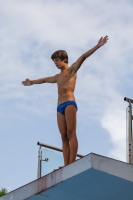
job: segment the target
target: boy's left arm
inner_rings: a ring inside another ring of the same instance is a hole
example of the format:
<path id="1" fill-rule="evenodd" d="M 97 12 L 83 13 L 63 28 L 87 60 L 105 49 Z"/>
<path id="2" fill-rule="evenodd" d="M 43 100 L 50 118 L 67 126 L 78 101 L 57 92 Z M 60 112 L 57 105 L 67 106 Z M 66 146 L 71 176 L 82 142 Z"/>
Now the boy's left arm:
<path id="1" fill-rule="evenodd" d="M 75 63 L 74 62 L 70 68 L 71 73 L 74 74 L 76 73 L 86 58 L 87 58 L 92 54 L 98 49 L 106 43 L 107 43 L 108 37 L 109 36 L 105 36 L 104 39 L 102 36 L 98 42 L 98 44 L 91 49 L 89 50 L 79 57 L 79 58 Z"/>

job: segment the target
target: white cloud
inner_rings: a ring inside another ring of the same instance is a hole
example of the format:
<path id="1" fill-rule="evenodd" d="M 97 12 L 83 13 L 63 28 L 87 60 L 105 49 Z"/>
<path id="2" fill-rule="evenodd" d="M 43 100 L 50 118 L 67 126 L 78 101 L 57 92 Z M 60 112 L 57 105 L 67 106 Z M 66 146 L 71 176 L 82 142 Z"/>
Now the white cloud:
<path id="1" fill-rule="evenodd" d="M 102 127 L 106 129 L 110 135 L 111 141 L 113 144 L 113 149 L 110 151 L 109 156 L 111 156 L 111 157 L 119 160 L 126 161 L 126 120 L 125 122 L 126 117 L 126 113 L 124 107 L 126 105 L 122 105 L 125 104 L 119 100 L 116 97 L 115 102 L 111 102 L 111 105 L 108 106 L 104 112 L 104 114 L 101 120 Z M 122 97 L 121 98 L 122 100 Z"/>

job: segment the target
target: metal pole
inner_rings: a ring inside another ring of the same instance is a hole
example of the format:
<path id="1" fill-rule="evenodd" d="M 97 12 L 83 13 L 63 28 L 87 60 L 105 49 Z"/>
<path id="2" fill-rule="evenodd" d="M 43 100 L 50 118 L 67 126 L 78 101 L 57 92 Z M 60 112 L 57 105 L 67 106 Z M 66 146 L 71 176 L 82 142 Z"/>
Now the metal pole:
<path id="1" fill-rule="evenodd" d="M 37 145 L 41 146 L 54 150 L 61 152 L 63 152 L 62 149 L 52 146 L 42 143 L 38 142 Z M 85 157 L 83 155 L 79 154 L 77 154 L 77 157 L 81 157 L 79 158 Z"/>
<path id="2" fill-rule="evenodd" d="M 127 134 L 128 140 L 128 145 L 127 150 L 128 148 L 129 163 L 132 164 L 133 164 L 133 144 L 132 129 L 132 118 L 133 120 L 132 113 L 132 104 L 130 103 L 133 103 L 133 100 L 126 97 L 123 99 L 129 103 L 129 107 L 127 109 L 127 124 L 128 122 L 127 127 L 127 132 L 128 136 Z"/>
<path id="3" fill-rule="evenodd" d="M 133 103 L 133 99 L 132 99 L 125 97 L 124 100 L 125 101 L 129 102 L 130 100 L 130 103 Z"/>
<path id="4" fill-rule="evenodd" d="M 126 110 L 126 157 L 127 163 L 130 163 L 130 154 L 131 156 L 130 147 L 129 136 L 130 134 L 129 135 L 130 131 L 129 132 L 130 123 L 129 125 L 130 119 L 129 121 L 130 116 L 130 112 L 129 105 Z"/>
<path id="5" fill-rule="evenodd" d="M 128 137 L 129 141 L 129 163 L 131 164 L 132 150 L 132 146 L 131 148 L 132 144 L 131 140 L 132 136 L 132 132 L 131 134 L 132 130 L 132 124 L 131 111 L 131 102 L 129 102 L 129 119 L 128 117 L 129 120 L 128 125 L 129 129 L 128 133 L 129 137 L 128 135 L 129 139 Z"/>
<path id="6" fill-rule="evenodd" d="M 128 106 L 127 109 L 127 144 L 126 142 L 127 148 L 126 146 L 127 150 L 127 162 L 130 163 L 131 163 L 131 125 L 130 110 L 130 106 Z"/>
<path id="7" fill-rule="evenodd" d="M 129 108 L 130 112 L 129 125 L 129 150 L 130 156 L 129 154 L 130 158 L 129 163 L 132 164 L 133 164 L 133 143 L 132 130 L 132 105 L 130 99 L 129 102 Z"/>
<path id="8" fill-rule="evenodd" d="M 40 145 L 38 152 L 38 167 L 37 178 L 38 180 L 41 176 L 41 161 L 42 157 L 41 153 L 42 151 L 41 152 L 41 147 Z"/>

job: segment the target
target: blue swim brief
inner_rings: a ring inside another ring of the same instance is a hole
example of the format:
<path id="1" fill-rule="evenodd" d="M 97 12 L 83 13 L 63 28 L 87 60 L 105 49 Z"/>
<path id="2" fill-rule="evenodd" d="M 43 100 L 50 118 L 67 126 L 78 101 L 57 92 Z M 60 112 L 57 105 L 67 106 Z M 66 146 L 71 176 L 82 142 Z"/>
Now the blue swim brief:
<path id="1" fill-rule="evenodd" d="M 78 109 L 77 106 L 76 102 L 72 100 L 69 100 L 61 104 L 57 107 L 57 112 L 61 112 L 59 113 L 64 114 L 65 112 L 65 108 L 69 105 L 74 105 L 75 108 Z"/>

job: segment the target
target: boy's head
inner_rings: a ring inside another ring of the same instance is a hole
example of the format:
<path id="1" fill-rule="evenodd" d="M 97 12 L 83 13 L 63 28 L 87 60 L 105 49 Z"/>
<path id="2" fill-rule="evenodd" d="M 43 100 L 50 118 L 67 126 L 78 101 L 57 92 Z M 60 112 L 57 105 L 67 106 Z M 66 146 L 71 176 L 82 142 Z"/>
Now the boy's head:
<path id="1" fill-rule="evenodd" d="M 52 60 L 57 59 L 59 58 L 62 62 L 63 61 L 68 64 L 68 56 L 66 51 L 62 50 L 59 50 L 55 52 L 51 55 L 51 58 Z"/>

